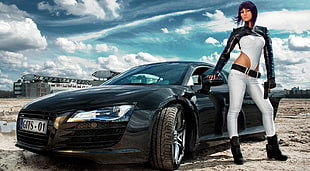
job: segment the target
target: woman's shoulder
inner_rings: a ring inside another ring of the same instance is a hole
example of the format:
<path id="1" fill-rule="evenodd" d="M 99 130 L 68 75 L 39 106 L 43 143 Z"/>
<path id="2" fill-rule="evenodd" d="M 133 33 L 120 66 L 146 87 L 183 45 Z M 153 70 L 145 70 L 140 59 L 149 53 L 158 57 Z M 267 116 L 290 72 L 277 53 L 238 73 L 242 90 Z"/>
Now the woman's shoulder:
<path id="1" fill-rule="evenodd" d="M 241 26 L 243 27 L 239 27 L 233 28 L 234 33 L 236 31 L 239 31 L 243 29 L 245 27 Z"/>
<path id="2" fill-rule="evenodd" d="M 267 27 L 263 26 L 255 25 L 255 28 L 254 29 L 264 30 L 268 30 Z M 233 28 L 233 31 L 238 31 L 246 29 L 246 27 L 244 26 L 239 27 Z"/>
<path id="3" fill-rule="evenodd" d="M 267 27 L 263 26 L 259 26 L 257 25 L 256 24 L 255 29 L 262 30 L 263 31 L 268 30 Z"/>

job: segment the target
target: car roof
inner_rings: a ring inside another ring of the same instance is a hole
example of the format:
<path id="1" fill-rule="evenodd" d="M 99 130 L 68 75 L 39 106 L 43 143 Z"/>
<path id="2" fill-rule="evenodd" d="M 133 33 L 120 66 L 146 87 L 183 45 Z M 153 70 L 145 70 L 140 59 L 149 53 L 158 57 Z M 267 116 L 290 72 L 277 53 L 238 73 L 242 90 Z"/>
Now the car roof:
<path id="1" fill-rule="evenodd" d="M 165 62 L 159 62 L 147 64 L 145 65 L 150 65 L 165 64 L 187 64 L 195 67 L 196 66 L 210 66 L 212 67 L 213 65 L 209 63 L 204 62 L 192 61 L 167 61 Z"/>

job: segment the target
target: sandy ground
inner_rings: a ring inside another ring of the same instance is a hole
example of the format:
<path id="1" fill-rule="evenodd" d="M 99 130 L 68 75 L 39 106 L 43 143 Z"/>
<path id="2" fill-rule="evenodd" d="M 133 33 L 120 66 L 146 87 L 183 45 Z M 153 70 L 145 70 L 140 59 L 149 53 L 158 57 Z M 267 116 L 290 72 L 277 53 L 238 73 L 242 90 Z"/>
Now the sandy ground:
<path id="1" fill-rule="evenodd" d="M 310 169 L 310 99 L 282 99 L 280 103 L 279 109 L 275 123 L 276 123 L 277 133 L 280 140 L 280 145 L 283 153 L 289 156 L 288 161 L 283 162 L 271 160 L 267 160 L 265 149 L 266 141 L 248 140 L 242 141 L 241 146 L 246 163 L 243 165 L 234 165 L 232 157 L 228 144 L 224 144 L 214 147 L 198 151 L 195 156 L 184 160 L 179 170 L 193 170 L 197 171 L 206 170 L 278 170 L 304 171 Z M 20 149 L 14 146 L 16 140 L 14 123 L 16 120 L 16 114 L 22 106 L 30 101 L 30 99 L 0 99 L 0 171 L 5 170 L 131 170 L 152 170 L 148 164 L 134 164 L 112 165 L 100 165 L 93 162 L 80 159 L 68 159 L 43 156 Z"/>

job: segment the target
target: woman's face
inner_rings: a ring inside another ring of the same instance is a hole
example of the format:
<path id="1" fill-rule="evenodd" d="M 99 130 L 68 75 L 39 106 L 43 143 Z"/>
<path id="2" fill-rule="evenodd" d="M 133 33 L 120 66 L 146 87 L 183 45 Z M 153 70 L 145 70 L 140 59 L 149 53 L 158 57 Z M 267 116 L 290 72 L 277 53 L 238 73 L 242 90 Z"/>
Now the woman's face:
<path id="1" fill-rule="evenodd" d="M 243 8 L 240 12 L 241 17 L 244 22 L 248 22 L 252 20 L 252 13 L 250 9 Z"/>

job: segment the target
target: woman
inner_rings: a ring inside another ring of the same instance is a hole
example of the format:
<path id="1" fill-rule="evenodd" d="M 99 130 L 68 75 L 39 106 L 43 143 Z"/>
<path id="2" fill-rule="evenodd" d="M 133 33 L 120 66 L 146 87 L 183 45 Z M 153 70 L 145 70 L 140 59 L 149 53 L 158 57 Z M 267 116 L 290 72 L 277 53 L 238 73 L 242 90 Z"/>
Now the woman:
<path id="1" fill-rule="evenodd" d="M 207 77 L 210 79 L 215 79 L 219 74 L 225 64 L 226 64 L 230 57 L 230 53 L 238 42 L 241 52 L 239 56 L 234 62 L 231 69 L 228 80 L 230 100 L 230 104 L 227 117 L 227 125 L 231 146 L 231 150 L 236 164 L 243 164 L 244 160 L 240 149 L 240 145 L 238 135 L 238 131 L 237 118 L 242 106 L 242 101 L 246 90 L 250 96 L 251 96 L 262 113 L 263 123 L 267 138 L 268 144 L 266 145 L 267 155 L 269 159 L 274 159 L 283 161 L 287 160 L 288 157 L 282 154 L 280 150 L 274 125 L 273 114 L 273 108 L 268 98 L 264 100 L 263 93 L 263 87 L 259 81 L 261 75 L 258 70 L 259 68 L 259 63 L 262 50 L 264 51 L 264 55 L 267 74 L 267 81 L 269 84 L 269 89 L 276 87 L 275 78 L 273 56 L 271 41 L 267 27 L 255 26 L 257 15 L 257 9 L 254 3 L 247 1 L 240 4 L 239 8 L 238 15 L 235 19 L 238 25 L 245 23 L 244 26 L 234 29 L 229 38 L 227 44 L 218 61 L 213 72 Z"/>

